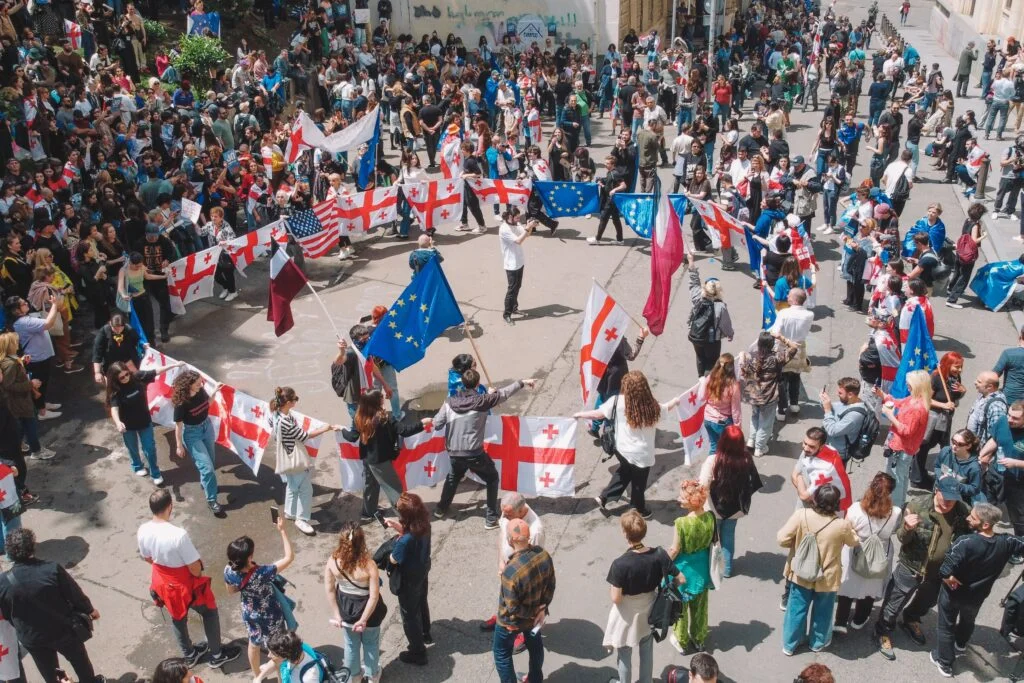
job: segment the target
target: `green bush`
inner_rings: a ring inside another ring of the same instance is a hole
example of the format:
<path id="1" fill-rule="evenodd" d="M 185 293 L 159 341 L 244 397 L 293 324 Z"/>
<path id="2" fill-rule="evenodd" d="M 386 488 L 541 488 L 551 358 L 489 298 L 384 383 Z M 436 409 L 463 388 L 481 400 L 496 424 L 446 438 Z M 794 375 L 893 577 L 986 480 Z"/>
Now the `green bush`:
<path id="1" fill-rule="evenodd" d="M 185 35 L 179 41 L 179 54 L 173 63 L 181 78 L 190 78 L 195 86 L 200 90 L 205 91 L 213 82 L 213 72 L 217 69 L 225 66 L 230 57 L 224 49 L 220 40 L 216 38 L 194 35 L 189 36 Z"/>
<path id="2" fill-rule="evenodd" d="M 206 12 L 217 12 L 221 15 L 222 33 L 228 24 L 232 26 L 243 25 L 250 16 L 253 10 L 254 4 L 254 0 L 204 0 L 204 8 Z"/>
<path id="3" fill-rule="evenodd" d="M 143 23 L 149 43 L 163 43 L 167 40 L 168 34 L 167 28 L 160 22 L 147 19 L 143 19 Z"/>

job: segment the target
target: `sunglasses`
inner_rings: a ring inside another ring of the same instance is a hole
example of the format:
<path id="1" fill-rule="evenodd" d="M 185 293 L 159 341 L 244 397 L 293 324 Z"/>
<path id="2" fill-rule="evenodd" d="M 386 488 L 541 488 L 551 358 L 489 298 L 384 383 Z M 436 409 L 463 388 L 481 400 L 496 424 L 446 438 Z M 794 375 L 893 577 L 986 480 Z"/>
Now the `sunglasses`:
<path id="1" fill-rule="evenodd" d="M 965 447 L 968 445 L 965 441 L 961 440 L 953 439 L 952 441 L 951 439 L 951 444 L 956 447 Z"/>

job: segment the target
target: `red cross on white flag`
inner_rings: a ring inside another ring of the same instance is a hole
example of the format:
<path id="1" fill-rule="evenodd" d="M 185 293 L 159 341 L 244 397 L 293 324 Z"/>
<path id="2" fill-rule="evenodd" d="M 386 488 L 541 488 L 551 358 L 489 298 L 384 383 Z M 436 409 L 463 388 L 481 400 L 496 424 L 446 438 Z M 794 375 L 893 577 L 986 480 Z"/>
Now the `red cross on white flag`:
<path id="1" fill-rule="evenodd" d="M 596 388 L 602 377 L 613 354 L 619 346 L 630 323 L 629 314 L 594 281 L 587 301 L 581 333 L 580 374 L 582 399 L 585 406 L 589 405 Z"/>
<path id="2" fill-rule="evenodd" d="M 186 305 L 200 299 L 213 296 L 214 276 L 222 247 L 215 246 L 209 249 L 192 254 L 171 264 L 167 272 L 167 283 L 172 311 L 180 316 L 184 314 Z"/>
<path id="3" fill-rule="evenodd" d="M 248 265 L 268 253 L 274 236 L 274 232 L 279 229 L 281 221 L 279 220 L 228 242 L 223 247 L 231 258 L 239 274 L 243 274 Z"/>
<path id="4" fill-rule="evenodd" d="M 386 188 L 379 188 L 338 198 L 338 214 L 346 230 L 361 229 L 364 233 L 373 228 L 397 220 L 398 186 L 393 186 Z"/>
<path id="5" fill-rule="evenodd" d="M 509 205 L 517 207 L 525 207 L 528 201 L 532 186 L 532 180 L 504 180 L 476 179 L 469 184 L 471 188 L 481 202 L 490 205 Z"/>
<path id="6" fill-rule="evenodd" d="M 843 512 L 848 509 L 852 503 L 851 486 L 842 458 L 834 449 L 828 446 L 823 446 L 816 455 L 809 457 L 803 454 L 798 458 L 797 468 L 803 477 L 810 493 L 814 492 L 817 488 L 826 484 L 830 484 L 837 487 L 841 493 L 840 508 Z"/>
<path id="7" fill-rule="evenodd" d="M 424 230 L 435 228 L 443 225 L 457 223 L 461 220 L 464 181 L 460 178 L 419 183 L 410 183 L 402 186 L 405 197 Z"/>
<path id="8" fill-rule="evenodd" d="M 573 496 L 574 492 L 574 474 L 577 421 L 570 418 L 503 416 L 491 416 L 487 418 L 484 447 L 499 471 L 501 488 L 508 491 L 517 491 L 525 495 L 551 497 Z"/>
<path id="9" fill-rule="evenodd" d="M 12 624 L 0 615 L 0 680 L 16 680 L 20 679 L 19 662 L 19 645 L 16 630 Z"/>
<path id="10" fill-rule="evenodd" d="M 692 200 L 695 209 L 703 219 L 708 229 L 707 232 L 715 248 L 731 248 L 731 232 L 737 233 L 741 242 L 745 242 L 744 229 L 744 224 L 713 202 L 697 200 Z"/>
<path id="11" fill-rule="evenodd" d="M 704 424 L 704 416 L 706 404 L 706 379 L 701 379 L 696 385 L 682 394 L 677 410 L 684 450 L 685 464 L 690 465 L 695 457 L 707 456 L 710 450 L 708 434 Z"/>
<path id="12" fill-rule="evenodd" d="M 444 479 L 450 470 L 450 460 L 445 445 L 445 431 L 424 431 L 404 439 L 399 457 L 393 461 L 396 472 L 403 484 L 403 489 L 408 490 L 425 486 L 431 487 Z"/>
<path id="13" fill-rule="evenodd" d="M 158 374 L 154 380 L 146 385 L 147 391 L 147 397 L 151 418 L 155 424 L 166 427 L 174 427 L 173 412 L 174 408 L 171 402 L 173 380 L 183 368 L 174 368 L 174 369 Z M 148 348 L 143 356 L 139 368 L 141 370 L 150 370 L 168 365 L 175 361 L 164 354 Z"/>
<path id="14" fill-rule="evenodd" d="M 271 433 L 269 406 L 267 402 L 253 397 L 225 384 L 210 403 L 210 418 L 214 425 L 217 436 L 216 443 L 236 454 L 256 475 L 266 447 L 270 441 Z M 208 388 L 208 392 L 212 394 L 212 389 Z"/>
<path id="15" fill-rule="evenodd" d="M 308 434 L 326 426 L 326 423 L 318 419 L 307 416 L 292 409 L 291 413 L 294 417 L 298 426 Z M 305 448 L 310 457 L 315 458 L 320 454 L 323 447 L 322 442 L 323 433 L 318 436 L 308 438 L 305 442 Z"/>
<path id="16" fill-rule="evenodd" d="M 0 509 L 6 509 L 12 507 L 17 502 L 19 497 L 16 488 L 13 468 L 0 463 Z M 3 660 L 0 660 L 1 665 Z"/>

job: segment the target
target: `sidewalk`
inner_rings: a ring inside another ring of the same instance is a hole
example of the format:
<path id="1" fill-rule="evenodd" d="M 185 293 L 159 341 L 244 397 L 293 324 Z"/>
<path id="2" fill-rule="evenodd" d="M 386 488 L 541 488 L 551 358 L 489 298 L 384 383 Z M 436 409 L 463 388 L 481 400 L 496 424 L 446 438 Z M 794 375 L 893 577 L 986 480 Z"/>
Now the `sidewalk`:
<path id="1" fill-rule="evenodd" d="M 1020 232 L 1019 222 L 1006 218 L 995 220 L 991 214 L 999 181 L 999 161 L 1007 146 L 1012 145 L 1016 134 L 1012 130 L 1013 121 L 1009 121 L 1002 143 L 994 138 L 985 141 L 983 131 L 976 132 L 978 142 L 990 156 L 991 166 L 985 190 L 985 199 L 978 199 L 990 209 L 983 219 L 984 228 L 989 236 L 979 244 L 987 262 L 1016 260 L 1024 249 L 1024 245 L 1011 239 Z M 916 16 L 912 12 L 907 25 L 897 28 L 900 35 L 917 49 L 921 56 L 922 62 L 929 70 L 932 63 L 938 63 L 945 78 L 946 87 L 955 92 L 955 84 L 952 79 L 957 70 L 958 56 L 949 55 L 931 33 L 928 25 L 929 15 L 920 11 Z M 980 77 L 980 58 L 969 81 L 969 96 L 966 100 L 962 98 L 955 100 L 954 117 L 972 108 L 979 120 L 985 110 L 985 103 L 980 96 L 980 88 L 975 87 Z M 1015 309 L 1009 313 L 1016 329 L 1024 328 L 1024 312 Z M 947 236 L 955 241 L 962 226 L 947 224 Z M 1024 211 L 1024 191 L 1016 204 L 1018 215 Z M 971 201 L 964 199 L 958 190 L 956 194 L 965 212 Z M 898 24 L 898 14 L 889 18 Z"/>

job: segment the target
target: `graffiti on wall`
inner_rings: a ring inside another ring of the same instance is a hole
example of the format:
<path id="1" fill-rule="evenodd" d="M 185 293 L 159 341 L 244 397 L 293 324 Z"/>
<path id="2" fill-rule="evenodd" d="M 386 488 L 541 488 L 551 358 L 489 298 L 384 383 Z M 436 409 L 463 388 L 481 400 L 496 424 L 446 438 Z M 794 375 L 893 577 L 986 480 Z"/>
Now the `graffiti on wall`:
<path id="1" fill-rule="evenodd" d="M 543 43 L 549 38 L 553 41 L 567 40 L 572 43 L 591 39 L 594 29 L 593 5 L 586 1 L 561 13 L 551 14 L 543 11 L 551 6 L 545 2 L 532 13 L 523 13 L 522 3 L 509 3 L 504 0 L 483 0 L 472 4 L 465 2 L 448 4 L 443 8 L 436 4 L 420 2 L 398 7 L 399 28 L 404 18 L 408 23 L 408 29 L 417 35 L 435 30 L 442 35 L 449 32 L 462 36 L 464 41 L 471 37 L 474 44 L 480 35 L 485 35 L 496 44 L 506 35 L 518 36 L 525 42 L 537 41 Z M 528 0 L 527 5 L 537 4 Z"/>

